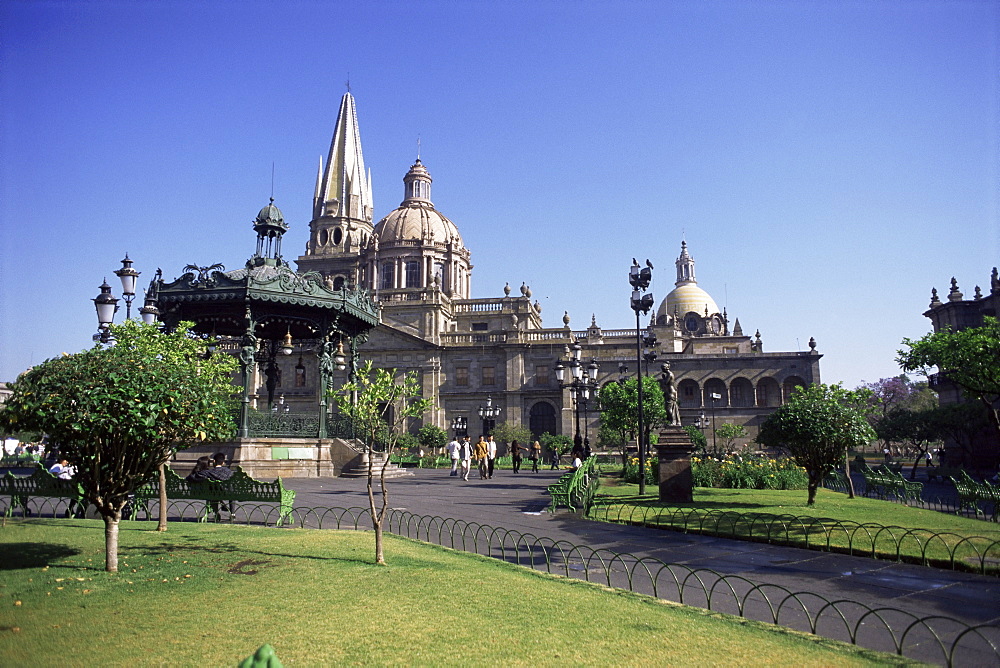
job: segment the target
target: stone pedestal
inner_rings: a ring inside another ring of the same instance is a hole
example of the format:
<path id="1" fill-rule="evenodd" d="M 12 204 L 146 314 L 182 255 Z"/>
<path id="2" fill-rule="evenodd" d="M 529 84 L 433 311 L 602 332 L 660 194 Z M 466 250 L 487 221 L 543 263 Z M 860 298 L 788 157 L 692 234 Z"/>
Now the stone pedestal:
<path id="1" fill-rule="evenodd" d="M 695 447 L 686 431 L 682 427 L 672 426 L 666 428 L 659 433 L 659 440 L 655 446 L 658 457 L 658 470 L 659 500 L 667 502 L 691 502 L 693 498 L 693 477 L 691 467 L 691 457 Z"/>

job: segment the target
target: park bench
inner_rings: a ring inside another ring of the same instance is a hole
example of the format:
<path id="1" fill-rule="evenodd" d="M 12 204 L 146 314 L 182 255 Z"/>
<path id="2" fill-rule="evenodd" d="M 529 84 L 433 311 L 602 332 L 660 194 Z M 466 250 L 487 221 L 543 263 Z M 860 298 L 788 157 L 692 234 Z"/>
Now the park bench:
<path id="1" fill-rule="evenodd" d="M 961 476 L 965 472 L 964 469 L 952 467 L 939 466 L 935 467 L 927 467 L 925 470 L 927 477 L 929 481 L 939 478 L 944 482 L 952 478 Z"/>
<path id="2" fill-rule="evenodd" d="M 65 498 L 70 500 L 67 515 L 82 502 L 82 491 L 76 481 L 59 478 L 51 474 L 42 466 L 38 466 L 29 476 L 16 476 L 10 472 L 0 478 L 0 496 L 8 496 L 12 499 L 5 512 L 5 516 L 11 516 L 15 506 L 22 506 L 24 516 L 29 515 L 28 501 L 32 498 Z"/>
<path id="3" fill-rule="evenodd" d="M 596 458 L 590 457 L 576 470 L 566 472 L 553 484 L 548 486 L 547 490 L 552 498 L 551 507 L 551 512 L 555 512 L 559 506 L 567 507 L 570 511 L 575 512 L 577 505 L 585 510 L 590 506 L 599 484 L 599 471 Z"/>
<path id="4" fill-rule="evenodd" d="M 958 474 L 949 478 L 954 485 L 959 499 L 959 514 L 964 510 L 970 510 L 977 516 L 986 514 L 986 508 L 990 509 L 991 520 L 996 522 L 1000 513 L 1000 486 L 991 484 L 987 481 L 979 482 L 975 480 L 964 470 L 960 470 Z"/>
<path id="5" fill-rule="evenodd" d="M 885 499 L 894 498 L 902 501 L 915 500 L 920 500 L 923 488 L 922 483 L 907 480 L 899 473 L 883 466 L 873 469 L 865 465 L 860 468 L 865 482 L 865 495 L 872 493 L 879 499 Z"/>
<path id="6" fill-rule="evenodd" d="M 27 453 L 17 454 L 4 454 L 0 459 L 0 468 L 20 468 L 33 467 L 40 463 L 41 459 L 41 455 Z"/>
<path id="7" fill-rule="evenodd" d="M 272 482 L 263 482 L 250 477 L 237 465 L 233 470 L 233 474 L 227 481 L 209 480 L 197 482 L 190 482 L 179 476 L 170 468 L 165 470 L 167 498 L 171 500 L 189 500 L 204 501 L 205 505 L 199 521 L 207 521 L 210 509 L 218 522 L 220 506 L 226 503 L 233 512 L 239 503 L 279 503 L 279 515 L 275 524 L 279 526 L 290 515 L 296 491 L 285 488 L 280 478 Z M 159 499 L 159 481 L 157 476 L 136 490 L 135 500 L 131 505 L 130 519 L 134 519 L 139 508 L 145 508 L 149 499 Z"/>

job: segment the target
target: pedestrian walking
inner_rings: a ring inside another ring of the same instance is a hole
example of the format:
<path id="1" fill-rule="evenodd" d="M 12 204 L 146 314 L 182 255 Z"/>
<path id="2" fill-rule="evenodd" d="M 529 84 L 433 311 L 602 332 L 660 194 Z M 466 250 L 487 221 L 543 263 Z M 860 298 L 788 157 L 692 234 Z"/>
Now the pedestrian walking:
<path id="1" fill-rule="evenodd" d="M 560 467 L 561 453 L 558 446 L 553 446 L 551 461 L 551 465 L 550 470 L 557 469 Z"/>
<path id="2" fill-rule="evenodd" d="M 460 453 L 461 445 L 456 436 L 446 445 L 446 450 L 450 457 L 452 466 L 451 469 L 450 476 L 458 476 L 458 472 L 460 459 Z"/>
<path id="3" fill-rule="evenodd" d="M 460 446 L 459 453 L 461 476 L 463 480 L 468 481 L 471 468 L 471 462 L 473 454 L 473 449 L 468 436 L 465 436 L 462 441 Z"/>
<path id="4" fill-rule="evenodd" d="M 536 474 L 539 470 L 539 463 L 542 458 L 542 448 L 539 441 L 536 440 L 531 447 L 529 453 L 529 458 L 532 463 L 532 472 Z"/>
<path id="5" fill-rule="evenodd" d="M 512 465 L 513 473 L 518 474 L 522 461 L 522 448 L 517 440 L 511 440 L 510 449 L 512 460 Z"/>
<path id="6" fill-rule="evenodd" d="M 494 474 L 496 456 L 497 458 L 497 446 L 492 435 L 487 436 L 487 449 L 488 453 L 487 468 L 488 473 L 487 478 L 491 480 Z"/>
<path id="7" fill-rule="evenodd" d="M 476 460 L 478 469 L 481 479 L 488 479 L 488 462 L 489 458 L 488 451 L 488 446 L 483 435 L 481 435 L 473 450 L 473 459 Z"/>

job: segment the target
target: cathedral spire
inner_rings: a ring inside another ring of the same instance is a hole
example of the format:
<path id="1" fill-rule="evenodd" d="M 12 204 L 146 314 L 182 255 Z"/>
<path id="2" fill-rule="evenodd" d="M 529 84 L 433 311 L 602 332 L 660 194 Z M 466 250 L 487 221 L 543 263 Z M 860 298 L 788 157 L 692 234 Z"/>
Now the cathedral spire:
<path id="1" fill-rule="evenodd" d="M 369 172 L 365 169 L 354 97 L 347 91 L 342 99 L 326 165 L 317 189 L 314 217 L 339 217 L 371 222 L 373 215 L 373 202 Z"/>

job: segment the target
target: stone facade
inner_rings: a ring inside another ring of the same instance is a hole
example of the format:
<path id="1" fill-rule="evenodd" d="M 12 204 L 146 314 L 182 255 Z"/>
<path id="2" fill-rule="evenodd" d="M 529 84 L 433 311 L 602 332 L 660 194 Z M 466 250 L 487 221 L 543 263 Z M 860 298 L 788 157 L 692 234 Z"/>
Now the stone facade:
<path id="1" fill-rule="evenodd" d="M 496 421 L 526 424 L 536 436 L 544 432 L 573 435 L 578 420 L 581 431 L 595 440 L 599 423 L 594 401 L 574 407 L 568 388 L 561 388 L 554 369 L 573 343 L 580 344 L 583 364 L 597 360 L 599 385 L 617 380 L 621 364 L 636 372 L 636 329 L 601 329 L 594 315 L 587 329 L 571 329 L 569 314 L 563 313 L 560 326 L 544 327 L 541 307 L 526 284 L 514 289 L 507 285 L 497 297 L 471 298 L 471 252 L 464 245 L 457 226 L 437 210 L 431 199 L 431 175 L 418 157 L 405 176 L 402 204 L 373 226 L 370 182 L 364 168 L 354 101 L 349 92 L 344 96 L 326 169 L 320 165 L 307 250 L 298 260 L 299 269 L 321 271 L 329 282 L 367 288 L 380 303 L 382 322 L 358 348 L 359 355 L 378 366 L 417 373 L 426 396 L 439 407 L 424 420 L 448 430 L 456 417 L 465 418 L 472 436 L 482 431 L 478 409 L 490 400 L 501 409 Z M 812 339 L 807 352 L 765 352 L 759 331 L 752 338 L 696 284 L 694 260 L 682 241 L 675 287 L 651 317 L 648 329 L 659 339 L 658 360 L 643 370 L 657 375 L 661 361 L 669 361 L 677 380 L 683 424 L 692 424 L 703 415 L 709 429 L 727 422 L 747 425 L 751 439 L 760 423 L 798 385 L 819 382 L 819 354 Z M 315 397 L 316 369 L 308 356 L 297 351 L 285 360 L 279 390 L 294 411 Z"/>
<path id="2" fill-rule="evenodd" d="M 932 288 L 929 309 L 922 314 L 931 320 L 934 333 L 946 327 L 956 330 L 982 326 L 984 316 L 1000 317 L 1000 277 L 995 266 L 990 278 L 990 291 L 984 295 L 979 285 L 975 286 L 972 299 L 966 299 L 959 287 L 956 279 L 952 277 L 949 293 L 945 301 L 941 301 L 936 288 Z M 970 461 L 965 463 L 984 469 L 993 470 L 1000 466 L 1000 444 L 994 431 L 986 428 L 971 441 Z M 938 394 L 939 404 L 946 405 L 965 401 L 960 389 L 941 375 L 936 374 L 929 377 L 929 385 Z M 959 454 L 963 449 L 950 438 L 945 440 L 945 450 Z M 962 462 L 956 459 L 955 464 Z"/>

